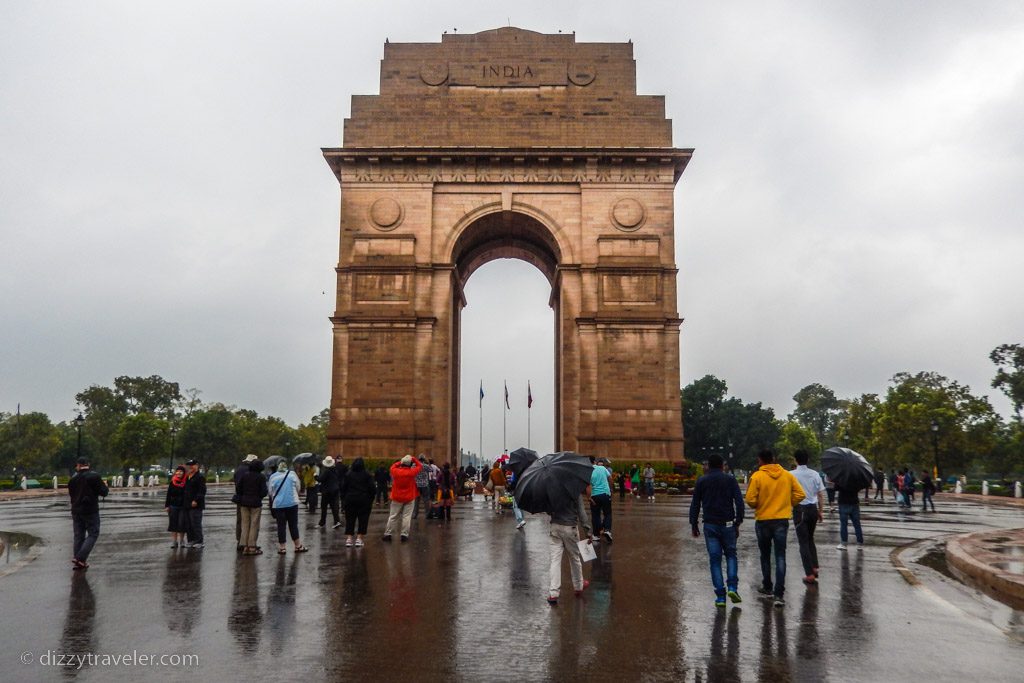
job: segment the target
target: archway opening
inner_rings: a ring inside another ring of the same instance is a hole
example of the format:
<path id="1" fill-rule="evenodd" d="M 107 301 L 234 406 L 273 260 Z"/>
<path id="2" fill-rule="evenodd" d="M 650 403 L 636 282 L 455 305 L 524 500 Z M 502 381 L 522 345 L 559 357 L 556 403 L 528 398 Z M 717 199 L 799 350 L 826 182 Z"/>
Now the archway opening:
<path id="1" fill-rule="evenodd" d="M 453 433 L 464 464 L 490 462 L 504 451 L 526 445 L 541 453 L 552 452 L 557 446 L 559 395 L 557 376 L 557 319 L 558 299 L 556 271 L 559 260 L 557 244 L 545 226 L 527 215 L 505 212 L 480 218 L 459 237 L 453 254 L 458 285 L 454 303 L 455 351 L 453 369 L 456 374 Z M 508 389 L 508 407 L 505 402 L 505 385 Z"/>

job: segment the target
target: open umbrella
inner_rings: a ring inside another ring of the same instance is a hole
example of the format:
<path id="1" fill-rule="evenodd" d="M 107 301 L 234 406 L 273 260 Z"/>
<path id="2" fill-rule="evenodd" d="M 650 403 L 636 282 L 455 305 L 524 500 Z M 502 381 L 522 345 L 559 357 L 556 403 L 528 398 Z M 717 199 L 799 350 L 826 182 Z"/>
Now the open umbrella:
<path id="1" fill-rule="evenodd" d="M 306 453 L 302 453 L 297 455 L 292 458 L 292 465 L 297 464 L 310 466 L 311 465 L 318 465 L 319 458 L 313 454 L 308 452 Z"/>
<path id="2" fill-rule="evenodd" d="M 576 505 L 578 497 L 590 483 L 593 467 L 588 458 L 568 451 L 542 456 L 526 469 L 516 486 L 515 499 L 520 508 L 532 513 L 549 512 L 556 512 Z"/>
<path id="3" fill-rule="evenodd" d="M 287 461 L 285 457 L 278 455 L 272 455 L 263 461 L 264 470 L 268 473 L 272 474 L 276 471 L 279 463 Z"/>
<path id="4" fill-rule="evenodd" d="M 842 447 L 833 447 L 826 450 L 822 455 L 822 468 L 825 473 L 835 484 L 837 488 L 849 490 L 860 490 L 868 487 L 873 480 L 873 471 L 871 466 L 862 455 L 850 449 Z"/>
<path id="5" fill-rule="evenodd" d="M 524 471 L 534 462 L 539 458 L 538 453 L 530 449 L 521 447 L 511 452 L 506 466 L 514 474 L 517 479 L 521 477 Z"/>

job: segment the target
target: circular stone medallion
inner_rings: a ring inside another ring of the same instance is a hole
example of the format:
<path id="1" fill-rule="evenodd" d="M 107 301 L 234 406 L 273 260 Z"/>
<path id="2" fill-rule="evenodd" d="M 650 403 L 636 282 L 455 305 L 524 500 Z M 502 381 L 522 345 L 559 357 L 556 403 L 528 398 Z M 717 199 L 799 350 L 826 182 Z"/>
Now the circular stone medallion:
<path id="1" fill-rule="evenodd" d="M 403 209 L 400 203 L 394 199 L 389 197 L 382 197 L 374 201 L 370 207 L 368 213 L 369 219 L 373 226 L 379 230 L 386 231 L 393 230 L 400 224 L 403 217 Z"/>
<path id="2" fill-rule="evenodd" d="M 640 228 L 645 218 L 645 211 L 644 207 L 638 200 L 631 198 L 619 199 L 613 206 L 611 213 L 611 218 L 614 225 L 619 229 L 625 231 L 633 231 Z"/>
<path id="3" fill-rule="evenodd" d="M 432 63 L 426 63 L 421 66 L 420 73 L 421 80 L 428 85 L 433 86 L 438 86 L 444 83 L 448 78 L 449 71 L 447 63 L 441 62 L 434 62 Z"/>
<path id="4" fill-rule="evenodd" d="M 569 79 L 573 84 L 581 87 L 588 85 L 594 81 L 596 77 L 596 67 L 592 64 L 569 64 L 567 74 Z"/>

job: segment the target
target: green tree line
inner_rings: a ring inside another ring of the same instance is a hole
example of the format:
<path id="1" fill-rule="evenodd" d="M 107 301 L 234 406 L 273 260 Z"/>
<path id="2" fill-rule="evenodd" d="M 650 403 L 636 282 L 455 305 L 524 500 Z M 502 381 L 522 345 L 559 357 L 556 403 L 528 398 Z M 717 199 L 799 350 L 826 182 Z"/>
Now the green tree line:
<path id="1" fill-rule="evenodd" d="M 143 471 L 156 463 L 165 468 L 171 461 L 172 444 L 174 461 L 179 462 L 194 458 L 211 467 L 232 467 L 246 454 L 254 453 L 263 458 L 273 454 L 292 455 L 303 452 L 324 453 L 326 448 L 327 408 L 294 428 L 275 416 L 259 416 L 255 411 L 217 403 L 203 403 L 198 389 L 181 390 L 179 384 L 155 375 L 148 377 L 117 377 L 111 386 L 92 385 L 74 396 L 83 419 L 80 428 L 74 419 L 54 423 L 42 412 L 0 413 L 0 479 L 15 475 L 42 476 L 62 475 L 72 470 L 79 450 L 102 472 L 115 472 L 133 468 Z"/>
<path id="2" fill-rule="evenodd" d="M 941 477 L 977 472 L 1004 479 L 1024 475 L 1024 345 L 1008 344 L 997 347 L 989 356 L 997 369 L 991 385 L 1007 394 L 1015 413 L 1009 420 L 999 417 L 985 396 L 976 396 L 968 387 L 935 372 L 899 373 L 892 377 L 884 393 L 871 393 L 851 398 L 839 398 L 829 387 L 816 383 L 805 386 L 793 396 L 794 408 L 786 418 L 777 418 L 771 409 L 729 396 L 726 382 L 709 374 L 681 389 L 686 458 L 700 462 L 713 452 L 721 453 L 735 468 L 754 469 L 758 449 L 773 447 L 785 461 L 800 447 L 816 455 L 830 446 L 846 446 L 861 453 L 872 463 L 886 470 L 907 466 L 918 471 L 938 471 Z"/>

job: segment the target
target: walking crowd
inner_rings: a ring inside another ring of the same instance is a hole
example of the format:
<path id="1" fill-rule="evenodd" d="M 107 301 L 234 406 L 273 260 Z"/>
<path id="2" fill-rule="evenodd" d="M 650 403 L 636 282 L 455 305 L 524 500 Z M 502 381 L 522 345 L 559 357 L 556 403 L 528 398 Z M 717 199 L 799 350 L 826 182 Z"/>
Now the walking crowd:
<path id="1" fill-rule="evenodd" d="M 277 554 L 287 554 L 289 538 L 293 553 L 308 552 L 300 537 L 299 510 L 304 505 L 310 515 L 320 511 L 318 528 L 325 529 L 329 510 L 335 531 L 344 524 L 345 547 L 364 547 L 373 506 L 389 505 L 381 540 L 408 542 L 414 520 L 422 510 L 426 518 L 450 524 L 455 501 L 482 490 L 486 504 L 499 514 L 510 508 L 521 531 L 526 523 L 514 493 L 520 476 L 501 459 L 479 472 L 472 466 L 455 469 L 447 462 L 439 466 L 424 456 L 406 455 L 389 467 L 379 466 L 372 474 L 360 457 L 349 466 L 329 456 L 321 461 L 291 468 L 282 460 L 268 473 L 256 455 L 247 455 L 235 470 L 233 503 L 236 507 L 236 540 L 238 553 L 247 556 L 264 554 L 259 542 L 262 512 L 266 503 L 276 526 Z M 851 525 L 858 551 L 865 545 L 860 515 L 860 491 L 868 489 L 837 484 L 808 466 L 809 454 L 801 449 L 794 453 L 795 469 L 784 469 L 771 450 L 762 450 L 744 495 L 735 476 L 725 471 L 722 455 L 711 454 L 704 474 L 696 482 L 689 508 L 689 522 L 693 537 L 704 536 L 716 606 L 741 602 L 736 542 L 748 508 L 752 509 L 761 573 L 757 592 L 782 607 L 785 603 L 786 555 L 789 526 L 792 521 L 799 549 L 803 584 L 817 586 L 820 572 L 815 531 L 825 512 L 838 502 L 840 551 L 847 550 Z M 627 491 L 644 500 L 653 501 L 655 470 L 648 462 L 616 476 L 607 460 L 569 455 L 585 468 L 578 495 L 560 487 L 548 500 L 550 563 L 547 602 L 557 606 L 561 593 L 562 559 L 567 556 L 574 593 L 579 597 L 587 587 L 582 564 L 595 557 L 594 544 L 613 542 L 612 491 L 617 488 L 622 499 Z M 191 460 L 176 468 L 166 489 L 165 503 L 172 548 L 204 549 L 203 519 L 207 493 L 206 479 L 197 461 Z M 107 486 L 82 458 L 69 485 L 74 526 L 73 568 L 83 570 L 100 531 L 98 500 L 108 494 Z M 913 502 L 915 477 L 908 468 L 887 478 L 897 504 L 909 507 Z M 927 475 L 922 478 L 923 505 L 926 510 L 936 488 Z M 887 479 L 876 468 L 873 480 L 877 500 Z"/>

